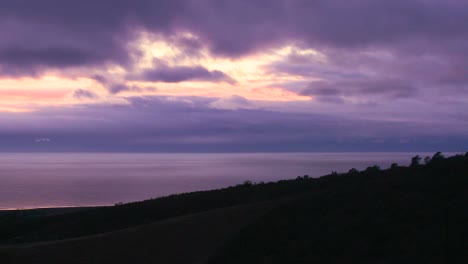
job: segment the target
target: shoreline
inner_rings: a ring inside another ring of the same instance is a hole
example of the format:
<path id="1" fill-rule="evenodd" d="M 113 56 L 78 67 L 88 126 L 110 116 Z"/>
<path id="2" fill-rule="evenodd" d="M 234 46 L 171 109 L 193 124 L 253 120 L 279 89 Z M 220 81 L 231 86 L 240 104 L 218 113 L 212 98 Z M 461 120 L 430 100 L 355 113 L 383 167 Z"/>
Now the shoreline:
<path id="1" fill-rule="evenodd" d="M 46 207 L 48 206 L 42 207 L 36 207 L 16 208 L 0 208 L 0 212 L 17 211 L 22 211 L 41 210 L 45 210 L 64 209 L 69 209 L 88 208 L 92 208 L 109 207 L 114 205 L 84 205 L 82 206 L 54 206 Z"/>

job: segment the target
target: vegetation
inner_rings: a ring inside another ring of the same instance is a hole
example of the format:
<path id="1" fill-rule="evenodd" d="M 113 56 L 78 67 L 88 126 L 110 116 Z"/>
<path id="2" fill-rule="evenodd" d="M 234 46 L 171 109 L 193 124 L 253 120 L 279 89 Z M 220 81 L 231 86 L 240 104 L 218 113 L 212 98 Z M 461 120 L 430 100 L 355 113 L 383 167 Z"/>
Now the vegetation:
<path id="1" fill-rule="evenodd" d="M 467 247 L 468 243 L 468 195 L 466 191 L 468 184 L 468 154 L 446 158 L 440 152 L 422 162 L 419 156 L 413 157 L 409 168 L 393 164 L 386 170 L 373 165 L 362 171 L 352 169 L 347 173 L 333 173 L 317 179 L 304 175 L 295 179 L 273 183 L 258 183 L 246 182 L 240 185 L 218 190 L 177 195 L 146 201 L 58 214 L 37 215 L 26 217 L 23 211 L 0 214 L 0 241 L 4 244 L 11 244 L 69 238 L 111 231 L 164 219 L 228 207 L 267 201 L 283 200 L 275 204 L 272 209 L 251 222 L 227 241 L 222 248 L 216 251 L 209 263 L 418 263 L 468 263 Z"/>
<path id="2" fill-rule="evenodd" d="M 464 156 L 460 155 L 450 158 L 445 158 L 437 152 L 424 166 L 419 164 L 419 156 L 414 157 L 409 168 L 393 166 L 387 170 L 380 171 L 373 166 L 358 174 L 354 170 L 334 178 L 325 177 L 315 184 L 322 186 L 300 198 L 278 207 L 247 227 L 235 238 L 225 245 L 212 260 L 210 264 L 225 263 L 462 263 L 468 263 L 468 181 L 468 154 Z"/>

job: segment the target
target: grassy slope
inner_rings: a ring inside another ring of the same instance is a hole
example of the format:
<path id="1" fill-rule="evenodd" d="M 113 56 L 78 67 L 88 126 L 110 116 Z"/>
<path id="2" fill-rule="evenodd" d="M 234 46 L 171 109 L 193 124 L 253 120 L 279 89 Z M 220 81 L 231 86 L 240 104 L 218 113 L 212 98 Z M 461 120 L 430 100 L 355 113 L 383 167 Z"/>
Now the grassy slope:
<path id="1" fill-rule="evenodd" d="M 39 243 L 35 244 L 0 247 L 0 264 L 42 263 L 52 264 L 57 263 L 85 263 L 89 264 L 98 263 L 203 263 L 229 238 L 236 234 L 245 225 L 251 222 L 273 207 L 274 203 L 258 203 L 260 204 L 246 205 L 219 209 L 192 215 L 175 218 L 104 234 L 68 240 Z"/>
<path id="2" fill-rule="evenodd" d="M 312 192 L 307 196 L 278 207 L 245 229 L 219 251 L 217 256 L 211 260 L 210 264 L 225 263 L 352 263 L 468 263 L 468 158 L 459 157 L 432 163 L 431 165 L 412 168 L 400 168 L 384 171 L 330 177 L 321 182 L 324 186 L 320 191 Z M 326 182 L 334 183 L 329 186 Z"/>

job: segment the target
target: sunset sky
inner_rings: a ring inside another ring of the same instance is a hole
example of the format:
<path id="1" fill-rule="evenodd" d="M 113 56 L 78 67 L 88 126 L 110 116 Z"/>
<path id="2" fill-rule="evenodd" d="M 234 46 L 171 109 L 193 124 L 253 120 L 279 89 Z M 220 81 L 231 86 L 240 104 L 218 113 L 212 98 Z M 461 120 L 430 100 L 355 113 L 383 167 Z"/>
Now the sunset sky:
<path id="1" fill-rule="evenodd" d="M 0 151 L 207 152 L 320 151 L 465 151 L 468 145 L 468 1 L 460 0 L 244 0 L 29 0 L 1 0 L 0 5 Z"/>

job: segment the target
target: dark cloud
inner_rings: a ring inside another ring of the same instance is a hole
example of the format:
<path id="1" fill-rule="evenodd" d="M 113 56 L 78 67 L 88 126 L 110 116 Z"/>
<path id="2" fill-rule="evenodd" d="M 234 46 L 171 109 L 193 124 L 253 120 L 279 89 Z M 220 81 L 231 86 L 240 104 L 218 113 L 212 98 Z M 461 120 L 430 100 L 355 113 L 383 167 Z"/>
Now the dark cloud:
<path id="1" fill-rule="evenodd" d="M 116 94 L 125 91 L 138 91 L 139 89 L 137 87 L 125 85 L 123 84 L 113 84 L 108 87 L 108 89 L 111 93 Z"/>
<path id="2" fill-rule="evenodd" d="M 179 48 L 182 50 L 183 54 L 189 57 L 202 57 L 201 51 L 203 50 L 204 46 L 203 42 L 198 38 L 194 36 L 175 35 L 170 37 L 169 37 L 168 41 L 170 42 L 168 43 L 173 43 Z"/>
<path id="3" fill-rule="evenodd" d="M 99 96 L 95 93 L 91 91 L 82 89 L 77 89 L 79 90 L 75 90 L 73 94 L 73 97 L 77 99 L 93 99 L 98 97 Z"/>
<path id="4" fill-rule="evenodd" d="M 8 62 L 10 67 L 27 67 L 31 65 L 39 65 L 55 67 L 62 67 L 72 65 L 85 65 L 100 60 L 100 58 L 84 50 L 73 49 L 72 47 L 48 47 L 43 49 L 31 48 L 22 48 L 14 47 L 9 49 L 1 50 L 0 55 L 0 61 Z"/>
<path id="5" fill-rule="evenodd" d="M 107 85 L 109 82 L 105 76 L 101 75 L 94 75 L 90 77 L 103 85 Z"/>
<path id="6" fill-rule="evenodd" d="M 185 39 L 185 45 L 193 50 L 202 44 L 210 49 L 212 53 L 224 56 L 235 57 L 291 41 L 301 42 L 308 46 L 323 50 L 331 48 L 344 49 L 356 49 L 366 47 L 384 47 L 408 53 L 427 54 L 467 54 L 466 41 L 468 37 L 466 12 L 468 5 L 467 1 L 405 0 L 388 1 L 364 0 L 337 1 L 279 0 L 252 0 L 248 1 L 228 0 L 167 0 L 161 1 L 139 0 L 129 2 L 121 0 L 97 0 L 68 1 L 46 0 L 40 1 L 6 0 L 0 2 L 0 27 L 3 33 L 0 43 L 1 65 L 14 65 L 28 69 L 34 66 L 58 67 L 105 63 L 109 62 L 125 64 L 131 60 L 128 44 L 140 30 L 171 36 L 182 31 L 191 32 L 199 37 L 198 41 Z"/>
<path id="7" fill-rule="evenodd" d="M 154 87 L 147 86 L 143 87 L 135 85 L 128 85 L 124 83 L 124 81 L 113 80 L 106 77 L 102 75 L 94 75 L 90 77 L 95 80 L 105 87 L 111 94 L 117 94 L 122 92 L 129 91 L 137 92 L 152 91 L 150 92 L 156 91 L 156 88 Z"/>
<path id="8" fill-rule="evenodd" d="M 349 88 L 355 88 L 358 93 L 365 95 L 384 95 L 388 98 L 406 98 L 415 96 L 419 90 L 417 88 L 409 83 L 404 82 L 404 81 L 388 79 L 378 80 L 374 81 L 372 80 L 368 80 L 360 82 L 347 84 Z"/>
<path id="9" fill-rule="evenodd" d="M 230 84 L 234 84 L 237 82 L 235 80 L 226 74 L 221 71 L 217 70 L 210 71 L 205 68 L 201 66 L 178 66 L 172 67 L 164 65 L 162 66 L 158 66 L 157 68 L 144 71 L 141 75 L 141 79 L 145 81 L 156 82 L 179 83 L 177 82 L 191 81 L 195 80 L 196 81 L 219 82 L 226 82 Z"/>
<path id="10" fill-rule="evenodd" d="M 138 0 L 130 2 L 121 0 L 112 1 L 106 0 L 61 1 L 53 0 L 45 0 L 40 2 L 18 1 L 0 1 L 0 28 L 2 35 L 0 42 L 0 55 L 17 48 L 15 56 L 4 56 L 0 62 L 3 65 L 16 65 L 27 74 L 33 69 L 68 67 L 88 65 L 97 66 L 109 63 L 114 63 L 126 66 L 132 63 L 134 52 L 129 46 L 130 42 L 136 39 L 141 30 L 165 34 L 175 33 L 175 23 L 179 16 L 183 16 L 187 1 L 171 0 L 152 1 L 148 0 Z M 51 56 L 45 55 L 51 52 Z"/>
<path id="11" fill-rule="evenodd" d="M 112 84 L 106 87 L 109 91 L 110 93 L 115 94 L 116 94 L 127 91 L 138 92 L 142 92 L 147 91 L 152 92 L 156 91 L 156 88 L 152 87 L 142 87 L 134 85 L 129 85 L 121 84 L 117 83 L 119 84 Z"/>
<path id="12" fill-rule="evenodd" d="M 417 95 L 418 89 L 410 84 L 397 80 L 390 79 L 376 80 L 360 80 L 344 82 L 332 82 L 318 81 L 310 83 L 301 93 L 302 95 L 311 96 L 316 96 L 322 99 L 330 100 L 331 97 L 351 96 L 356 97 L 361 97 L 378 96 L 389 99 L 409 98 Z"/>

